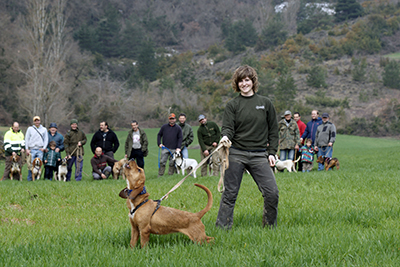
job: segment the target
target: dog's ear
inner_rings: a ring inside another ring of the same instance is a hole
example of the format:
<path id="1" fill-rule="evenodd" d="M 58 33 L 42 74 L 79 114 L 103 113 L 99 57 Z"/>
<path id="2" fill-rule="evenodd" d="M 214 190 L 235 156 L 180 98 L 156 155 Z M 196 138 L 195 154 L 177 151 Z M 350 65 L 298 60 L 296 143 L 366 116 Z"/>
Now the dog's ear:
<path id="1" fill-rule="evenodd" d="M 120 191 L 119 196 L 122 198 L 126 199 L 128 196 L 128 188 L 127 187 L 125 188 L 124 189 Z"/>

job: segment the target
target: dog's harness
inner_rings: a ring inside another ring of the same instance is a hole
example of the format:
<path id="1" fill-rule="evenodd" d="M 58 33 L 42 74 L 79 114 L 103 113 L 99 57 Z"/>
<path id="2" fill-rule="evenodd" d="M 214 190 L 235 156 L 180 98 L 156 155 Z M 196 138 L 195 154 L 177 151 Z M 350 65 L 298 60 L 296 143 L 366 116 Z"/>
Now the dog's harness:
<path id="1" fill-rule="evenodd" d="M 130 213 L 132 215 L 142 206 L 149 201 L 146 199 L 134 208 Z M 157 205 L 152 215 L 152 217 L 155 213 L 160 207 L 161 200 L 155 200 L 156 203 L 157 201 Z M 141 195 L 147 193 L 145 186 L 144 187 L 142 191 L 139 195 Z M 127 191 L 128 198 L 132 199 L 129 197 L 130 193 L 134 190 L 129 189 Z"/>

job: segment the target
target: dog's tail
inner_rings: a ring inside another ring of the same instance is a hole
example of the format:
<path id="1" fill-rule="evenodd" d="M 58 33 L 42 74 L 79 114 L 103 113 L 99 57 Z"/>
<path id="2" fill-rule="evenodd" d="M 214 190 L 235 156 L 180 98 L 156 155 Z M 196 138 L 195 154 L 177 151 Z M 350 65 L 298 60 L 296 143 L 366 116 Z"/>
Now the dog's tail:
<path id="1" fill-rule="evenodd" d="M 205 191 L 206 191 L 208 198 L 208 202 L 205 208 L 202 210 L 196 213 L 196 214 L 200 220 L 204 215 L 206 213 L 211 209 L 213 203 L 213 199 L 211 191 L 205 186 L 204 185 L 196 184 L 194 185 L 201 188 Z"/>
<path id="2" fill-rule="evenodd" d="M 294 161 L 294 163 L 298 162 L 300 160 L 301 156 L 299 156 L 297 160 Z"/>

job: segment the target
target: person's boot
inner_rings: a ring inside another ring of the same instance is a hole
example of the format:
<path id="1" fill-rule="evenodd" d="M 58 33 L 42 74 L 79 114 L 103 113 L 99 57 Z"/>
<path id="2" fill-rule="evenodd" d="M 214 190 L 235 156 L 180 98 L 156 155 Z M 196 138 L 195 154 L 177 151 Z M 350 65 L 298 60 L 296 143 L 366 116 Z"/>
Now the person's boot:
<path id="1" fill-rule="evenodd" d="M 176 172 L 175 169 L 177 169 L 173 166 L 169 166 L 168 173 L 168 175 L 172 175 Z"/>
<path id="2" fill-rule="evenodd" d="M 165 166 L 160 166 L 158 174 L 158 177 L 163 176 L 165 171 Z"/>

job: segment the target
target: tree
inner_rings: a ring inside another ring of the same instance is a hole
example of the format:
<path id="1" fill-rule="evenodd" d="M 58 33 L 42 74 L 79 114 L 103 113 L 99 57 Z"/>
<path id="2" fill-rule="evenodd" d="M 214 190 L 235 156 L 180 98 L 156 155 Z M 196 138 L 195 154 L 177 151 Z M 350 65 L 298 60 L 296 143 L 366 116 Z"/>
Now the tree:
<path id="1" fill-rule="evenodd" d="M 256 51 L 258 51 L 265 50 L 274 46 L 280 45 L 284 43 L 286 41 L 287 37 L 287 31 L 284 30 L 284 25 L 281 21 L 279 16 L 277 16 L 273 19 L 272 19 L 262 31 L 257 41 L 256 48 L 255 46 Z"/>
<path id="2" fill-rule="evenodd" d="M 313 66 L 309 72 L 309 74 L 306 79 L 307 83 L 307 85 L 317 88 L 321 88 L 322 87 L 326 88 L 327 86 L 325 79 L 326 81 L 326 69 L 320 66 L 316 66 Z"/>
<path id="3" fill-rule="evenodd" d="M 155 51 L 153 42 L 150 40 L 144 42 L 140 50 L 140 51 L 137 64 L 138 64 L 138 71 L 139 75 L 145 79 L 145 80 L 152 81 L 156 80 L 157 73 L 156 68 L 157 70 L 157 60 L 155 57 Z"/>
<path id="4" fill-rule="evenodd" d="M 67 34 L 65 12 L 66 0 L 58 0 L 51 2 L 48 0 L 28 0 L 28 12 L 22 21 L 21 37 L 22 41 L 19 48 L 20 53 L 17 53 L 16 68 L 24 77 L 24 84 L 18 88 L 17 93 L 19 97 L 19 103 L 21 108 L 27 111 L 30 117 L 37 115 L 41 117 L 44 125 L 48 125 L 50 121 L 60 121 L 67 116 L 72 109 L 67 106 L 68 102 L 68 89 L 73 81 L 67 69 L 67 60 L 71 55 L 71 36 Z"/>
<path id="5" fill-rule="evenodd" d="M 119 14 L 117 10 L 110 4 L 106 10 L 105 15 L 100 21 L 99 25 L 96 31 L 97 39 L 97 51 L 106 57 L 114 57 L 119 56 L 120 52 L 120 46 L 119 48 L 120 41 L 120 37 L 119 33 L 121 28 L 119 21 Z"/>
<path id="6" fill-rule="evenodd" d="M 352 60 L 353 62 L 354 67 L 352 71 L 352 77 L 354 81 L 365 81 L 366 79 L 366 71 L 367 65 L 366 58 L 358 59 L 353 58 Z"/>
<path id="7" fill-rule="evenodd" d="M 145 35 L 143 29 L 136 23 L 128 21 L 126 27 L 123 32 L 121 37 L 121 53 L 123 57 L 125 57 L 137 59 L 139 55 L 140 50 L 143 45 Z"/>
<path id="8" fill-rule="evenodd" d="M 224 36 L 226 35 L 225 43 L 225 47 L 230 51 L 235 53 L 238 52 L 245 51 L 247 45 L 251 47 L 255 45 L 257 38 L 257 34 L 255 28 L 250 20 L 247 19 L 245 20 L 238 21 L 230 25 L 223 25 L 222 31 Z"/>
<path id="9" fill-rule="evenodd" d="M 355 0 L 338 0 L 338 1 L 335 7 L 335 16 L 337 21 L 343 21 L 359 17 L 363 15 L 363 7 Z"/>
<path id="10" fill-rule="evenodd" d="M 310 3 L 310 1 L 302 0 L 300 4 L 299 10 L 297 14 L 297 32 L 299 33 L 306 34 L 310 32 L 314 29 L 318 27 L 324 27 L 328 26 L 333 25 L 332 16 L 323 11 L 323 5 L 316 3 Z"/>
<path id="11" fill-rule="evenodd" d="M 383 82 L 384 86 L 385 86 L 396 89 L 400 89 L 400 67 L 399 63 L 394 60 L 391 60 L 385 67 L 382 75 L 383 77 Z"/>
<path id="12" fill-rule="evenodd" d="M 297 90 L 297 85 L 296 87 L 295 82 L 291 74 L 290 70 L 287 71 L 282 73 L 281 73 L 276 84 L 275 93 L 275 106 L 277 110 L 278 113 L 284 110 L 290 109 L 294 104 L 294 101 Z"/>

